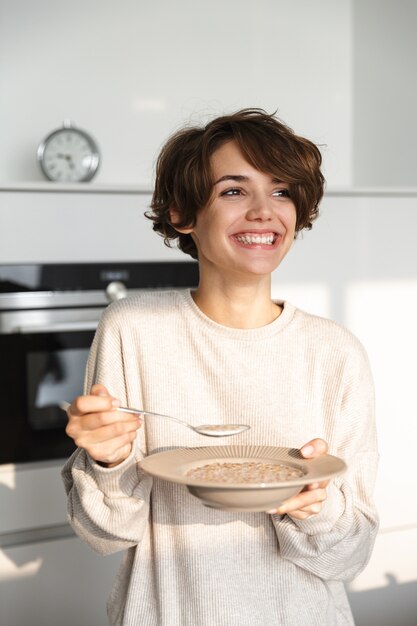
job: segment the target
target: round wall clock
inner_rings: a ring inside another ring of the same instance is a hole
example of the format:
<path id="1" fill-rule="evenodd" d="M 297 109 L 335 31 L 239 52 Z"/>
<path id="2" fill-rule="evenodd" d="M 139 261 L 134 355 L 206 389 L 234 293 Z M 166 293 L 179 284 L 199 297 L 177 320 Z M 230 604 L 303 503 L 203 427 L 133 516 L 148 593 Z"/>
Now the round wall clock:
<path id="1" fill-rule="evenodd" d="M 97 172 L 100 161 L 100 156 L 98 146 L 91 136 L 86 132 L 73 125 L 70 121 L 66 120 L 61 128 L 53 131 L 42 141 L 37 150 L 37 158 L 44 174 L 50 181 L 65 182 L 85 182 L 91 180 Z"/>

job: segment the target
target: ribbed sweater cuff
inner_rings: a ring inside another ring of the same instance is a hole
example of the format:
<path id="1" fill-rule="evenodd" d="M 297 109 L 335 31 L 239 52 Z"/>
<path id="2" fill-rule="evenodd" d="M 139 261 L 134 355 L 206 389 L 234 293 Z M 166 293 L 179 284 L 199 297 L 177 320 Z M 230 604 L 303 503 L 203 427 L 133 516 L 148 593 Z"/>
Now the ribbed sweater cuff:
<path id="1" fill-rule="evenodd" d="M 88 460 L 95 480 L 98 487 L 107 497 L 112 498 L 131 496 L 138 484 L 138 474 L 137 461 L 134 446 L 129 456 L 117 466 L 110 468 L 101 466 L 87 454 Z"/>

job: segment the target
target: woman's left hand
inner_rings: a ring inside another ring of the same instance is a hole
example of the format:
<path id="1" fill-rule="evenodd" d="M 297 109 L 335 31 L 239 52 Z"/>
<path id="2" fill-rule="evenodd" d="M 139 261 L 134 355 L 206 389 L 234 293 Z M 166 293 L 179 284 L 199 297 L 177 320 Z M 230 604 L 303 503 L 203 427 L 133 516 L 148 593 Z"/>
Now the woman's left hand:
<path id="1" fill-rule="evenodd" d="M 269 514 L 278 514 L 280 515 L 287 514 L 291 517 L 298 520 L 304 520 L 320 512 L 327 495 L 326 488 L 329 481 L 307 485 L 299 494 L 288 499 L 282 505 L 275 509 L 268 511 Z M 301 448 L 301 452 L 304 458 L 314 458 L 326 454 L 328 450 L 328 445 L 324 440 L 316 438 L 310 441 Z"/>

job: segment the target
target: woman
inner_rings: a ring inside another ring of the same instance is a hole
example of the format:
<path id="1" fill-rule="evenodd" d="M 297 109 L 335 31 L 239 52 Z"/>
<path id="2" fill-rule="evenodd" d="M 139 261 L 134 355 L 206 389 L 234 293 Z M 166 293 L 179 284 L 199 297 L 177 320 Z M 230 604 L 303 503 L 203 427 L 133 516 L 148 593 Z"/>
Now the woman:
<path id="1" fill-rule="evenodd" d="M 324 189 L 318 148 L 263 111 L 255 108 L 215 119 L 204 127 L 182 129 L 167 142 L 159 157 L 150 217 L 168 244 L 175 239 L 182 250 L 199 260 L 200 280 L 197 290 L 145 293 L 116 302 L 105 311 L 95 337 L 87 369 L 86 395 L 76 398 L 70 407 L 67 431 L 79 448 L 63 469 L 71 522 L 77 533 L 101 554 L 127 550 L 108 604 L 110 624 L 127 626 L 342 625 L 354 623 L 342 582 L 354 578 L 367 564 L 378 525 L 371 497 L 377 459 L 372 380 L 366 355 L 356 338 L 335 323 L 300 311 L 289 303 L 271 300 L 271 274 L 286 256 L 298 231 L 312 226 Z M 120 403 L 172 415 L 196 424 L 237 420 L 250 425 L 252 429 L 233 438 L 233 443 L 300 447 L 305 458 L 331 452 L 346 460 L 348 472 L 329 483 L 314 484 L 269 513 L 232 513 L 206 508 L 182 486 L 145 476 L 136 462 L 145 455 L 172 447 L 208 445 L 199 435 L 168 422 L 147 420 L 117 412 Z"/>

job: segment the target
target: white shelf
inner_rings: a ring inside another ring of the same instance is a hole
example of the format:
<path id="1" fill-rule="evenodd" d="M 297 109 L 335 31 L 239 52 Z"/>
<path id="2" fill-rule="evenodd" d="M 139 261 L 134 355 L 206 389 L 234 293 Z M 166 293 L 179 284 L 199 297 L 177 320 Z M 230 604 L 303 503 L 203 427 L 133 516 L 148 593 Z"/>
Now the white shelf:
<path id="1" fill-rule="evenodd" d="M 417 197 L 417 187 L 411 187 L 407 188 L 403 187 L 388 187 L 384 188 L 372 187 L 362 187 L 330 188 L 332 187 L 325 189 L 325 196 L 338 197 Z"/>
<path id="2" fill-rule="evenodd" d="M 69 192 L 74 193 L 113 194 L 152 194 L 152 188 L 150 184 L 131 185 L 121 184 L 107 184 L 83 183 L 75 183 L 71 184 L 47 182 L 14 182 L 10 183 L 0 183 L 0 192 L 38 192 L 65 193 Z"/>

